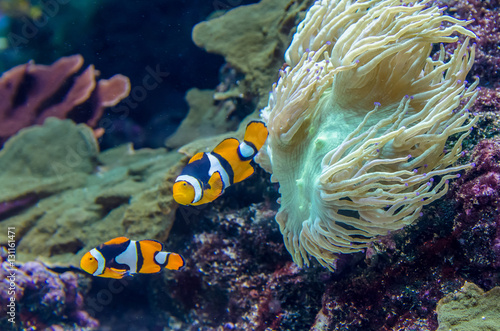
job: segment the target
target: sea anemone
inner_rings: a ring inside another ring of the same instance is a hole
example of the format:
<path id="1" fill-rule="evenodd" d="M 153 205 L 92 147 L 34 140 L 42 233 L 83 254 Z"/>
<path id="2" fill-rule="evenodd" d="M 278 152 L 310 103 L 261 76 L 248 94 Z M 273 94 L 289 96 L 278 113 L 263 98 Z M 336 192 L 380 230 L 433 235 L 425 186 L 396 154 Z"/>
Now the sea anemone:
<path id="1" fill-rule="evenodd" d="M 442 14 L 444 9 L 429 5 L 429 1 L 371 0 L 321 0 L 315 2 L 299 26 L 285 57 L 288 67 L 280 71 L 281 76 L 270 95 L 268 106 L 262 110 L 262 117 L 267 123 L 269 131 L 266 152 L 259 156 L 263 165 L 271 165 L 272 180 L 279 182 L 281 207 L 276 217 L 287 248 L 298 266 L 309 265 L 309 255 L 315 258 L 324 266 L 333 270 L 339 253 L 361 252 L 375 237 L 403 227 L 419 218 L 422 207 L 443 196 L 448 189 L 448 181 L 460 175 L 456 173 L 472 165 L 454 165 L 461 154 L 461 142 L 469 133 L 477 119 L 468 110 L 476 96 L 477 78 L 471 85 L 465 80 L 474 60 L 474 46 L 469 46 L 469 39 L 476 36 L 464 27 L 469 23 Z M 458 42 L 457 34 L 465 35 L 465 39 L 452 54 L 446 54 L 442 44 Z"/>

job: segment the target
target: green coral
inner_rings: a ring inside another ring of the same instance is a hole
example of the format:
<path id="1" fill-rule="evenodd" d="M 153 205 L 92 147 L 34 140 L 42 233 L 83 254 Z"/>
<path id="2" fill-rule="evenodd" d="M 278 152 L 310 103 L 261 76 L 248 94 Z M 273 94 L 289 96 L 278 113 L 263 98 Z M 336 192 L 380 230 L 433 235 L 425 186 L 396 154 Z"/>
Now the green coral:
<path id="1" fill-rule="evenodd" d="M 149 238 L 166 241 L 175 217 L 176 203 L 172 200 L 171 189 L 173 181 L 185 162 L 182 156 L 176 152 L 167 153 L 165 149 L 144 149 L 136 151 L 128 144 L 100 153 L 92 129 L 83 124 L 77 125 L 71 121 L 49 118 L 43 126 L 36 126 L 25 129 L 8 141 L 0 152 L 0 188 L 0 206 L 4 206 L 0 216 L 5 227 L 16 227 L 17 260 L 28 261 L 37 258 L 50 263 L 78 265 L 80 254 L 114 237 Z M 5 245 L 7 238 L 0 239 L 0 245 Z"/>
<path id="2" fill-rule="evenodd" d="M 500 287 L 496 287 L 486 293 L 476 285 L 467 281 L 460 291 L 448 295 L 439 301 L 437 308 L 439 326 L 438 331 L 494 331 L 499 329 L 500 323 Z"/>

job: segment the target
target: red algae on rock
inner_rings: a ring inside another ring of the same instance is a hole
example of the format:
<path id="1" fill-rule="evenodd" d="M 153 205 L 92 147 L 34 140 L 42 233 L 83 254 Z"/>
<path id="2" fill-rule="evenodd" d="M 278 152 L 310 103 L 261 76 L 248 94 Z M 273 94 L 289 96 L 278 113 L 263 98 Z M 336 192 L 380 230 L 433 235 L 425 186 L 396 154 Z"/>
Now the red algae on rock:
<path id="1" fill-rule="evenodd" d="M 487 81 L 492 82 L 491 86 L 499 87 L 500 73 L 500 49 L 498 45 L 500 41 L 500 1 L 496 0 L 483 1 L 479 0 L 451 0 L 446 1 L 439 1 L 438 3 L 448 5 L 450 14 L 454 14 L 457 18 L 469 20 L 471 23 L 468 27 L 478 36 L 475 40 L 478 47 L 476 52 L 475 63 L 470 73 L 472 76 L 476 75 L 480 76 L 483 82 Z"/>
<path id="2" fill-rule="evenodd" d="M 472 159 L 476 166 L 465 173 L 456 184 L 458 188 L 456 195 L 456 199 L 458 203 L 457 208 L 459 212 L 457 219 L 457 228 L 464 227 L 464 223 L 468 225 L 467 227 L 474 226 L 470 229 L 471 233 L 462 235 L 459 240 L 466 241 L 476 241 L 475 249 L 470 252 L 471 258 L 471 262 L 488 264 L 492 264 L 498 268 L 500 265 L 500 138 L 490 140 L 484 140 L 480 142 L 473 152 Z"/>

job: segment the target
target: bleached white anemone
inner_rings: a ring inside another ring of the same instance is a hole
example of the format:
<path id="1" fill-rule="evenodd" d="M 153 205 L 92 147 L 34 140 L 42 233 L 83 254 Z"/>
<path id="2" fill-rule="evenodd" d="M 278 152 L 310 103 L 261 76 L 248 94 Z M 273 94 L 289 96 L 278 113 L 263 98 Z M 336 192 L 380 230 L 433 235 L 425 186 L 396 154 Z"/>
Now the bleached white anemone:
<path id="1" fill-rule="evenodd" d="M 268 105 L 261 113 L 269 128 L 267 155 L 271 162 L 272 179 L 280 183 L 281 207 L 276 217 L 287 248 L 298 265 L 309 264 L 309 256 L 315 257 L 323 266 L 333 269 L 338 253 L 360 252 L 375 237 L 410 224 L 418 218 L 422 207 L 443 196 L 448 189 L 448 180 L 457 176 L 457 172 L 470 166 L 454 165 L 461 153 L 461 142 L 466 137 L 475 121 L 468 109 L 476 95 L 477 80 L 469 85 L 464 81 L 474 61 L 474 46 L 469 46 L 469 39 L 476 36 L 464 27 L 467 23 L 442 14 L 442 9 L 429 5 L 429 1 L 371 0 L 320 0 L 313 5 L 300 25 L 286 54 L 287 67 L 273 88 Z M 437 61 L 429 57 L 435 44 L 457 42 L 457 33 L 468 37 L 449 57 L 441 46 Z M 452 135 L 457 138 L 451 147 L 444 148 Z"/>

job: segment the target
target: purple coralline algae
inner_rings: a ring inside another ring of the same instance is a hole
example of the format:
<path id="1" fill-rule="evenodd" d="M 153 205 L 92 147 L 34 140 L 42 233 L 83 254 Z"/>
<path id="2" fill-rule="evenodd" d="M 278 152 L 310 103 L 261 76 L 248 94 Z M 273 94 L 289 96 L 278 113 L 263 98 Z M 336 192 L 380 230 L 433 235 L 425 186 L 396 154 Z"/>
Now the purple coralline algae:
<path id="1" fill-rule="evenodd" d="M 158 316 L 156 323 L 174 330 L 334 330 L 435 330 L 439 327 L 435 310 L 437 302 L 447 294 L 459 289 L 466 280 L 475 282 L 487 289 L 499 284 L 494 267 L 479 263 L 471 271 L 469 257 L 463 253 L 474 248 L 475 242 L 460 240 L 462 235 L 471 230 L 473 226 L 463 227 L 458 233 L 454 227 L 455 204 L 450 199 L 428 207 L 419 223 L 381 238 L 364 253 L 341 256 L 336 272 L 332 273 L 316 264 L 311 268 L 301 269 L 292 263 L 284 248 L 278 227 L 274 220 L 275 208 L 268 203 L 261 203 L 228 212 L 219 212 L 221 205 L 191 214 L 194 209 L 187 209 L 172 231 L 167 249 L 178 251 L 188 257 L 186 267 L 178 272 L 162 273 L 163 277 L 151 280 L 147 286 L 152 304 L 151 315 Z M 226 204 L 233 199 L 221 199 Z M 190 230 L 186 231 L 186 221 Z"/>
<path id="2" fill-rule="evenodd" d="M 165 284 L 171 300 L 165 300 L 177 308 L 163 306 L 162 309 L 182 311 L 190 313 L 179 315 L 178 319 L 171 319 L 169 324 L 172 328 L 182 330 L 201 330 L 218 327 L 226 330 L 252 330 L 303 329 L 308 327 L 313 321 L 320 303 L 321 293 L 324 288 L 319 279 L 315 279 L 317 274 L 328 274 L 324 270 L 312 272 L 298 268 L 286 254 L 278 228 L 274 221 L 275 212 L 265 207 L 265 203 L 232 213 L 212 215 L 206 222 L 206 229 L 196 234 L 186 248 L 185 256 L 190 256 L 187 266 L 180 272 L 169 274 Z"/>
<path id="3" fill-rule="evenodd" d="M 475 267 L 479 264 L 500 267 L 500 139 L 482 140 L 473 151 L 472 160 L 476 166 L 463 175 L 456 184 L 457 190 L 456 197 L 458 204 L 457 208 L 459 212 L 457 219 L 456 229 L 468 228 L 459 238 L 460 243 L 468 241 L 475 244 L 473 250 L 467 250 L 465 254 L 470 257 L 471 265 Z"/>
<path id="4" fill-rule="evenodd" d="M 438 4 L 449 6 L 449 14 L 453 15 L 460 19 L 471 21 L 471 23 L 468 27 L 478 36 L 474 41 L 478 45 L 476 52 L 475 63 L 470 73 L 471 76 L 477 75 L 480 76 L 482 81 L 488 81 L 493 82 L 493 87 L 499 87 L 500 73 L 500 50 L 498 47 L 500 40 L 500 1 L 496 0 L 481 1 L 481 0 L 447 0 L 443 1 L 438 1 Z M 444 47 L 455 47 L 451 44 Z"/>
<path id="5" fill-rule="evenodd" d="M 11 328 L 28 329 L 32 330 L 41 329 L 65 330 L 78 328 L 93 329 L 98 327 L 99 323 L 88 314 L 83 308 L 83 297 L 77 275 L 69 271 L 59 274 L 48 269 L 42 264 L 38 262 L 28 262 L 20 265 L 16 264 L 12 265 L 7 259 L 7 254 L 3 251 L 0 258 L 0 329 L 6 330 Z"/>

